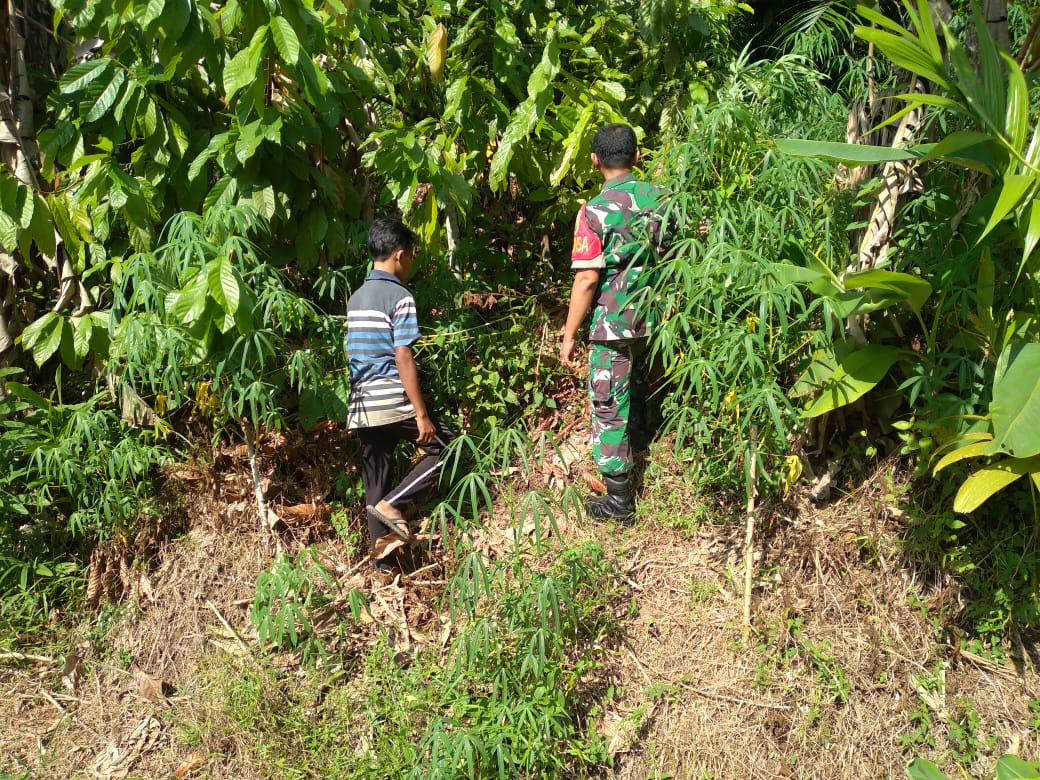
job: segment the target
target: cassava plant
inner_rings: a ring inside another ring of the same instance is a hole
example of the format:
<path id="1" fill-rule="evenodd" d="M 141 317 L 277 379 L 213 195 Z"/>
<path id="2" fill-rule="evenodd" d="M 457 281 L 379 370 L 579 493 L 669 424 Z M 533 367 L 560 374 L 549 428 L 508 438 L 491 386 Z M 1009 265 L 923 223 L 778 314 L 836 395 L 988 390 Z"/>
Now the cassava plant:
<path id="1" fill-rule="evenodd" d="M 109 368 L 140 397 L 145 397 L 166 415 L 186 406 L 213 418 L 218 429 L 228 422 L 243 432 L 253 473 L 260 522 L 266 533 L 269 518 L 256 464 L 257 431 L 280 427 L 295 396 L 327 384 L 327 364 L 339 362 L 338 344 L 320 339 L 328 318 L 305 297 L 292 289 L 283 271 L 263 258 L 250 238 L 263 230 L 261 218 L 250 207 L 215 207 L 201 215 L 183 213 L 172 219 L 165 232 L 166 240 L 153 252 L 136 254 L 126 263 L 114 307 L 114 338 Z"/>
<path id="2" fill-rule="evenodd" d="M 691 109 L 686 125 L 653 161 L 651 168 L 670 192 L 667 218 L 677 225 L 677 241 L 654 274 L 663 309 L 651 347 L 652 358 L 665 368 L 665 383 L 661 390 L 665 428 L 675 430 L 677 447 L 715 455 L 696 459 L 703 484 L 741 490 L 750 472 L 750 460 L 755 458 L 763 486 L 778 487 L 789 480 L 787 435 L 799 426 L 797 415 L 786 393 L 794 357 L 799 356 L 812 307 L 799 287 L 783 283 L 781 260 L 794 242 L 829 256 L 840 237 L 827 215 L 828 198 L 813 163 L 788 164 L 769 149 L 769 137 L 803 123 L 807 114 L 825 123 L 834 113 L 817 74 L 799 57 L 785 57 L 773 62 L 736 61 L 727 72 L 716 103 Z M 758 99 L 768 90 L 769 101 Z"/>

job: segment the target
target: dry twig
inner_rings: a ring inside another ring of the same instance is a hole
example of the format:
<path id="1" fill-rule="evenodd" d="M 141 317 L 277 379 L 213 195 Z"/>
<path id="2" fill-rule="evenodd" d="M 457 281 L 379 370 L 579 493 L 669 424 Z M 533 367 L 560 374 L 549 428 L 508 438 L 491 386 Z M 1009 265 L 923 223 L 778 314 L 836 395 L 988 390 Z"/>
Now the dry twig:
<path id="1" fill-rule="evenodd" d="M 206 605 L 215 615 L 222 625 L 230 634 L 242 649 L 252 658 L 253 654 L 251 649 L 247 644 L 223 616 L 210 599 L 206 599 Z"/>

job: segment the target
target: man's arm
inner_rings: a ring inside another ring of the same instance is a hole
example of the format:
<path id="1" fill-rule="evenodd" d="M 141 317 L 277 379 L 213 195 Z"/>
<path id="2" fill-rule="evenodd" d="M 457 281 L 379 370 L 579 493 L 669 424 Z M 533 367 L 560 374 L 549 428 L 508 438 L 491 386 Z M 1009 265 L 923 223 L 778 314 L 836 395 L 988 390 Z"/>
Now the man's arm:
<path id="1" fill-rule="evenodd" d="M 399 375 L 407 396 L 416 412 L 416 420 L 419 433 L 417 443 L 421 445 L 432 442 L 435 435 L 435 427 L 427 411 L 420 387 L 417 368 L 411 346 L 397 346 L 394 353 L 395 361 Z"/>
<path id="2" fill-rule="evenodd" d="M 596 292 L 599 285 L 599 269 L 583 269 L 576 272 L 572 288 L 568 314 L 564 330 L 560 354 L 561 360 L 565 363 L 571 363 L 576 346 L 575 341 L 577 333 L 594 301 Z"/>

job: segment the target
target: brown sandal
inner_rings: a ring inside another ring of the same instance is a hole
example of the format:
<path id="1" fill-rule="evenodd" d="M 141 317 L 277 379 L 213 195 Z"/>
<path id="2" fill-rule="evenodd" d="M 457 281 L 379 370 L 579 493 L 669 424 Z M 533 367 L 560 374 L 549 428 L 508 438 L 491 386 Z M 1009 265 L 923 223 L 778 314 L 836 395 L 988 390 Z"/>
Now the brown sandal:
<path id="1" fill-rule="evenodd" d="M 415 538 L 412 534 L 403 518 L 399 516 L 396 518 L 385 515 L 372 505 L 367 505 L 366 511 L 369 518 L 377 521 L 393 533 L 407 542 L 414 542 Z"/>

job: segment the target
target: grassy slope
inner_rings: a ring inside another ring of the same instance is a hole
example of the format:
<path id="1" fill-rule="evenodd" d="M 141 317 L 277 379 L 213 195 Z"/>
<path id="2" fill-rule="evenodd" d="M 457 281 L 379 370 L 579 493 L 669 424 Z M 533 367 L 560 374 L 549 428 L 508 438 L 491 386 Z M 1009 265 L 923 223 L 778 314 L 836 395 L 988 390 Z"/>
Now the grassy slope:
<path id="1" fill-rule="evenodd" d="M 514 531 L 504 494 L 473 540 L 492 559 L 521 555 L 524 571 L 549 571 L 567 549 L 580 556 L 603 550 L 595 591 L 583 592 L 589 611 L 615 620 L 583 657 L 591 661 L 571 688 L 586 710 L 575 720 L 573 767 L 586 763 L 582 774 L 606 777 L 898 777 L 917 754 L 981 777 L 1006 750 L 1040 759 L 1036 715 L 1030 706 L 1040 694 L 1037 668 L 1027 652 L 1000 664 L 953 645 L 939 618 L 958 602 L 957 584 L 906 559 L 900 540 L 906 518 L 897 463 L 889 463 L 825 507 L 798 499 L 759 509 L 753 629 L 742 626 L 743 525 L 694 496 L 666 447 L 656 448 L 646 467 L 639 524 L 628 530 L 558 517 L 560 533 L 540 554 L 533 550 L 531 526 Z M 370 594 L 372 617 L 340 618 L 335 660 L 307 669 L 296 654 L 264 651 L 247 616 L 257 577 L 271 561 L 246 507 L 195 492 L 187 534 L 167 544 L 134 603 L 87 616 L 34 658 L 5 658 L 0 676 L 6 694 L 0 702 L 0 769 L 37 778 L 165 776 L 196 756 L 205 763 L 187 776 L 222 778 L 399 776 L 406 768 L 400 745 L 414 744 L 438 698 L 422 688 L 465 625 L 437 607 L 456 560 L 440 551 L 419 562 L 419 571 L 396 581 L 378 580 L 347 546 L 328 535 L 315 545 L 344 585 Z M 579 448 L 587 433 L 577 428 L 571 438 Z M 291 533 L 285 533 L 283 545 L 301 547 Z M 63 665 L 73 652 L 84 662 Z"/>

